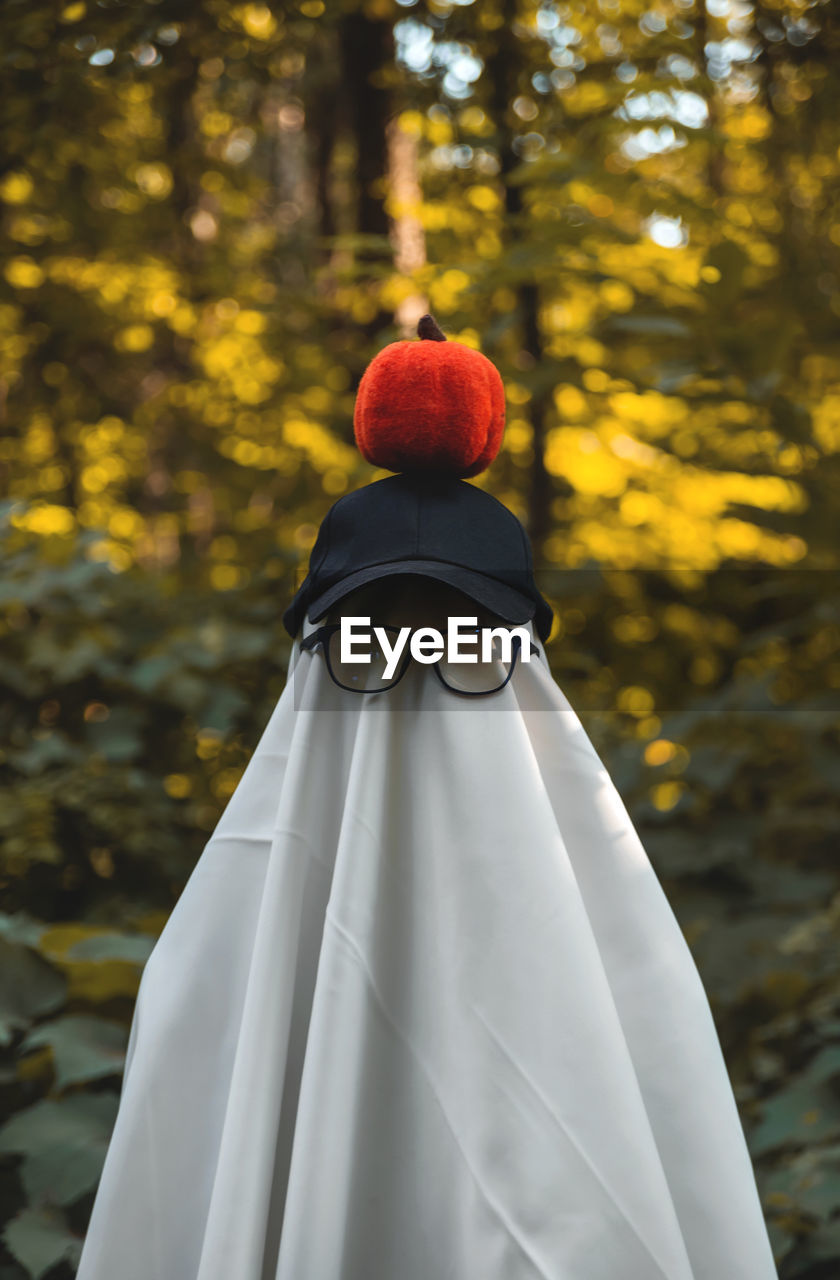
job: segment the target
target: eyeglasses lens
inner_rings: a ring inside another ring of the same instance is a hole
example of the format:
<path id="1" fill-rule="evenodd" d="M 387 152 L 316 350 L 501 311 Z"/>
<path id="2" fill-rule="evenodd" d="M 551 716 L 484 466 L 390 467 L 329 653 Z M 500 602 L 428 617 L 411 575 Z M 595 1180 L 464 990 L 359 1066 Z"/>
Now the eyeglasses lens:
<path id="1" fill-rule="evenodd" d="M 502 687 L 508 679 L 514 661 L 515 649 L 509 641 L 503 644 L 501 637 L 493 637 L 489 650 L 483 647 L 484 637 L 479 637 L 479 642 L 473 651 L 478 659 L 473 663 L 447 661 L 445 657 L 441 659 L 439 666 L 440 673 L 447 686 L 454 691 L 465 693 L 490 693 Z"/>
<path id="2" fill-rule="evenodd" d="M 402 665 L 402 659 L 395 671 L 386 678 L 387 657 L 376 640 L 372 639 L 370 646 L 357 646 L 357 650 L 370 653 L 370 662 L 355 661 L 343 663 L 341 655 L 340 632 L 334 632 L 329 641 L 329 663 L 335 681 L 345 688 L 365 692 L 372 692 L 389 687 L 396 680 Z"/>

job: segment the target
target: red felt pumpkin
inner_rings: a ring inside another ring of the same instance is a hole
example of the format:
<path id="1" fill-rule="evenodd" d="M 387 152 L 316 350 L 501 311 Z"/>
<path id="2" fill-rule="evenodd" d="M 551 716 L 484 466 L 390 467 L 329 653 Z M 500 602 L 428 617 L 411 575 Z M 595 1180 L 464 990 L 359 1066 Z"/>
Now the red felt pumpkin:
<path id="1" fill-rule="evenodd" d="M 447 339 L 431 316 L 425 314 L 418 323 L 419 340 L 401 340 L 387 345 L 370 361 L 359 384 L 354 413 L 354 429 L 357 445 L 367 461 L 394 472 L 422 471 L 463 478 L 473 476 L 484 470 L 498 453 L 504 428 L 505 396 L 502 378 L 493 363 L 479 351 Z"/>

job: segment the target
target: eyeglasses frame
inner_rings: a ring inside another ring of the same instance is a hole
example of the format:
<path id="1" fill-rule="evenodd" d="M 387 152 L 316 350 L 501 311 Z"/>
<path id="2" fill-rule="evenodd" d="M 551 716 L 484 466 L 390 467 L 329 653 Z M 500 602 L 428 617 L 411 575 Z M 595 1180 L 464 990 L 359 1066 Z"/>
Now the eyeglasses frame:
<path id="1" fill-rule="evenodd" d="M 333 635 L 342 628 L 340 622 L 321 626 L 300 641 L 301 652 L 311 652 L 321 644 L 329 676 L 338 688 L 358 694 L 372 694 L 390 691 L 400 682 L 414 659 L 408 646 L 396 676 L 390 683 L 377 689 L 360 689 L 341 683 L 333 672 L 329 654 L 329 642 Z M 501 691 L 512 677 L 521 648 L 520 636 L 516 635 L 512 640 L 511 660 L 510 669 L 504 681 L 494 689 L 481 691 L 456 689 L 447 683 L 439 668 L 440 657 L 433 662 L 421 666 L 432 666 L 438 679 L 448 691 L 460 696 L 471 697 L 485 697 Z M 381 629 L 398 636 L 402 628 L 387 623 Z M 531 640 L 531 656 L 540 656 L 540 649 Z M 426 628 L 411 628 L 412 633 Z"/>

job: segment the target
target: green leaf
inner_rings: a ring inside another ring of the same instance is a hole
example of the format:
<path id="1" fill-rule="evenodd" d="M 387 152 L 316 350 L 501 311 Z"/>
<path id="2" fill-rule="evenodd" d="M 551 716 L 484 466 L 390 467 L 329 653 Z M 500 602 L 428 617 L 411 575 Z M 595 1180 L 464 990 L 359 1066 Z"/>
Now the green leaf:
<path id="1" fill-rule="evenodd" d="M 34 1020 L 61 1007 L 66 998 L 67 979 L 37 953 L 24 946 L 15 944 L 0 936 L 0 1044 L 9 1045 L 15 1032 L 28 1026 Z"/>
<path id="2" fill-rule="evenodd" d="M 242 714 L 250 705 L 249 701 L 243 694 L 229 686 L 221 685 L 214 688 L 200 715 L 202 728 L 215 729 L 225 732 L 229 730 L 238 716 Z"/>
<path id="3" fill-rule="evenodd" d="M 106 720 L 86 724 L 86 737 L 92 748 L 110 760 L 123 761 L 134 759 L 144 753 L 143 732 L 146 722 L 146 714 L 139 709 L 123 706 L 112 707 Z"/>
<path id="4" fill-rule="evenodd" d="M 749 1146 L 754 1156 L 790 1143 L 805 1145 L 840 1135 L 840 1095 L 829 1085 L 840 1073 L 840 1044 L 824 1048 L 791 1084 L 764 1103 L 762 1119 L 749 1136 Z"/>
<path id="5" fill-rule="evenodd" d="M 638 313 L 633 315 L 621 316 L 612 316 L 601 328 L 608 333 L 613 330 L 647 336 L 666 337 L 689 337 L 692 331 L 687 324 L 671 315 L 644 314 Z"/>
<path id="6" fill-rule="evenodd" d="M 48 1044 L 53 1054 L 56 1077 L 56 1086 L 59 1090 L 72 1083 L 121 1074 L 123 1070 L 128 1032 L 123 1025 L 91 1015 L 69 1014 L 33 1029 L 23 1040 L 21 1048 L 23 1052 Z"/>
<path id="7" fill-rule="evenodd" d="M 717 744 L 701 744 L 690 748 L 689 759 L 684 775 L 687 782 L 700 784 L 714 793 L 718 793 L 727 789 L 744 763 L 749 759 L 748 749 L 735 747 L 731 742 L 724 741 Z"/>
<path id="8" fill-rule="evenodd" d="M 22 772 L 30 776 L 41 774 L 52 765 L 65 764 L 76 757 L 78 750 L 63 733 L 53 730 L 38 738 L 32 737 L 26 747 L 21 750 L 11 750 L 7 753 L 9 761 Z"/>
<path id="9" fill-rule="evenodd" d="M 157 939 L 149 935 L 135 934 L 124 934 L 113 932 L 85 937 L 69 948 L 65 953 L 66 959 L 83 960 L 126 960 L 141 964 L 147 960 Z"/>
<path id="10" fill-rule="evenodd" d="M 784 1166 L 765 1177 L 763 1184 L 764 1189 L 774 1197 L 777 1204 L 786 1199 L 790 1204 L 818 1218 L 828 1218 L 840 1204 L 840 1145 L 831 1145 L 807 1150 L 791 1158 Z"/>
<path id="11" fill-rule="evenodd" d="M 840 1264 L 840 1217 L 821 1225 L 813 1233 L 808 1236 L 803 1248 L 803 1261 L 814 1262 L 823 1262 L 832 1261 Z M 821 1271 L 820 1275 L 827 1276 L 827 1272 Z M 833 1274 L 838 1274 L 836 1269 Z"/>
<path id="12" fill-rule="evenodd" d="M 49 926 L 24 912 L 20 911 L 11 915 L 0 912 L 0 935 L 11 942 L 24 943 L 32 946 L 36 946 L 40 938 Z"/>
<path id="13" fill-rule="evenodd" d="M 135 688 L 144 693 L 155 692 L 164 681 L 178 670 L 178 664 L 171 654 L 158 654 L 143 659 L 133 664 L 130 671 L 126 673 L 126 680 Z"/>
<path id="14" fill-rule="evenodd" d="M 25 1267 L 32 1280 L 37 1280 L 59 1262 L 67 1261 L 75 1267 L 80 1260 L 82 1240 L 70 1231 L 63 1215 L 40 1208 L 24 1208 L 4 1227 L 3 1236 L 10 1253 Z"/>
<path id="15" fill-rule="evenodd" d="M 33 1201 L 65 1206 L 73 1203 L 97 1185 L 118 1111 L 118 1095 L 110 1092 L 92 1093 L 78 1092 L 59 1100 L 45 1099 L 14 1115 L 0 1129 L 0 1152 L 21 1154 L 24 1158 L 21 1168 L 21 1177 L 28 1196 Z"/>

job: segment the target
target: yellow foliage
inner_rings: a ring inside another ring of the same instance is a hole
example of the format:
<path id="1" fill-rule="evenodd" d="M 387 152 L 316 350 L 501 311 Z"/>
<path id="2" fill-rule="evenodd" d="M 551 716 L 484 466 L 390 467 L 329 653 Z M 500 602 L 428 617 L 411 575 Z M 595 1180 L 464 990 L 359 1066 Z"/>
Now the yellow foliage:
<path id="1" fill-rule="evenodd" d="M 618 496 L 625 489 L 628 478 L 628 468 L 603 448 L 599 439 L 593 432 L 572 427 L 554 428 L 548 435 L 545 461 L 547 470 L 553 475 L 564 476 L 579 493 L 610 497 Z"/>
<path id="2" fill-rule="evenodd" d="M 579 388 L 570 384 L 558 384 L 554 390 L 553 396 L 555 405 L 561 418 L 567 421 L 572 421 L 585 418 L 589 412 L 587 400 Z"/>
<path id="3" fill-rule="evenodd" d="M 174 331 L 181 335 L 190 335 L 196 327 L 198 318 L 195 308 L 181 300 L 177 307 L 169 316 L 167 322 Z"/>
<path id="4" fill-rule="evenodd" d="M 615 636 L 622 644 L 637 643 L 645 643 L 653 639 L 659 629 L 653 618 L 637 613 L 628 613 L 616 617 L 612 624 L 612 631 Z"/>
<path id="5" fill-rule="evenodd" d="M 752 211 L 745 201 L 738 200 L 730 201 L 726 209 L 726 217 L 732 222 L 740 226 L 747 227 L 751 226 L 753 221 Z"/>
<path id="6" fill-rule="evenodd" d="M 206 343 L 200 350 L 200 357 L 206 373 L 213 378 L 220 378 L 238 366 L 241 360 L 242 349 L 241 340 L 231 334 L 226 334 L 215 341 Z"/>
<path id="7" fill-rule="evenodd" d="M 234 322 L 234 328 L 242 333 L 253 335 L 261 333 L 266 329 L 267 323 L 266 315 L 262 312 L 246 309 L 240 311 L 237 315 Z"/>
<path id="8" fill-rule="evenodd" d="M 323 474 L 321 482 L 324 492 L 332 496 L 337 495 L 346 491 L 348 487 L 348 476 L 346 471 L 336 468 L 330 468 Z"/>
<path id="9" fill-rule="evenodd" d="M 498 192 L 493 188 L 485 184 L 477 184 L 467 188 L 466 196 L 470 204 L 483 213 L 488 213 L 494 211 L 499 207 L 500 201 Z"/>
<path id="10" fill-rule="evenodd" d="M 627 312 L 633 307 L 635 296 L 633 289 L 627 284 L 620 280 L 607 280 L 601 284 L 598 291 L 601 299 L 612 312 Z"/>
<path id="11" fill-rule="evenodd" d="M 840 394 L 827 394 L 813 407 L 812 416 L 814 437 L 819 446 L 827 453 L 840 451 Z"/>
<path id="12" fill-rule="evenodd" d="M 493 125 L 483 110 L 478 105 L 471 105 L 461 110 L 458 117 L 459 124 L 463 130 L 475 134 L 493 133 Z"/>
<path id="13" fill-rule="evenodd" d="M 605 370 L 596 368 L 590 368 L 583 371 L 581 379 L 586 389 L 593 392 L 602 392 L 606 390 L 610 384 L 611 380 L 608 373 Z"/>
<path id="14" fill-rule="evenodd" d="M 96 424 L 82 427 L 79 432 L 78 439 L 85 452 L 92 456 L 96 456 L 109 451 L 124 439 L 126 432 L 126 425 L 121 419 L 114 415 L 106 415 Z"/>
<path id="15" fill-rule="evenodd" d="M 523 419 L 514 419 L 506 425 L 503 440 L 503 448 L 511 452 L 516 452 L 529 448 L 533 441 L 533 429 L 530 423 Z"/>
<path id="16" fill-rule="evenodd" d="M 85 499 L 78 505 L 77 518 L 79 523 L 82 527 L 93 528 L 101 527 L 107 521 L 108 508 L 105 503 L 91 499 Z"/>
<path id="17" fill-rule="evenodd" d="M 152 346 L 154 339 L 154 331 L 151 325 L 145 324 L 136 324 L 127 327 L 117 332 L 114 338 L 114 345 L 117 350 L 136 352 L 147 350 Z"/>
<path id="18" fill-rule="evenodd" d="M 160 200 L 164 199 L 171 193 L 173 186 L 173 179 L 171 171 L 165 163 L 158 161 L 137 166 L 133 175 L 136 185 L 149 197 Z"/>
<path id="19" fill-rule="evenodd" d="M 401 112 L 398 118 L 398 123 L 400 130 L 409 136 L 418 139 L 423 136 L 425 121 L 425 116 L 420 112 L 416 110 L 406 110 Z"/>
<path id="20" fill-rule="evenodd" d="M 349 371 L 345 366 L 339 365 L 335 365 L 326 371 L 323 380 L 327 387 L 334 391 L 340 391 L 344 390 L 349 386 L 351 379 Z"/>
<path id="21" fill-rule="evenodd" d="M 664 505 L 661 499 L 655 495 L 641 490 L 633 489 L 623 494 L 620 501 L 620 511 L 622 519 L 629 525 L 634 526 L 646 524 L 653 525 L 662 519 L 664 512 Z"/>
<path id="22" fill-rule="evenodd" d="M 583 115 L 599 111 L 609 103 L 610 85 L 587 80 L 579 81 L 565 93 L 563 99 L 565 107 L 570 113 Z"/>
<path id="23" fill-rule="evenodd" d="M 52 457 L 56 448 L 56 437 L 51 424 L 44 414 L 35 414 L 32 419 L 23 439 L 23 451 L 27 461 L 37 465 Z"/>
<path id="24" fill-rule="evenodd" d="M 649 468 L 656 466 L 660 469 L 668 466 L 669 460 L 663 452 L 630 436 L 625 432 L 615 430 L 616 420 L 602 414 L 595 421 L 595 426 L 603 431 L 603 435 L 612 451 L 618 456 L 637 463 L 642 467 Z"/>
<path id="25" fill-rule="evenodd" d="M 517 296 L 514 290 L 507 286 L 503 286 L 494 290 L 491 298 L 491 302 L 494 309 L 500 312 L 506 312 L 512 310 L 517 304 Z"/>
<path id="26" fill-rule="evenodd" d="M 676 753 L 676 748 L 674 743 L 666 739 L 656 739 L 647 744 L 644 751 L 644 758 L 646 763 L 652 766 L 659 766 L 672 760 Z"/>
<path id="27" fill-rule="evenodd" d="M 247 4 L 233 7 L 230 11 L 232 15 L 249 35 L 256 39 L 267 40 L 277 32 L 277 22 L 269 8 L 263 4 Z M 319 13 L 323 11 L 323 5 L 320 5 Z M 300 8 L 305 11 L 305 4 Z M 306 16 L 318 16 L 316 15 L 306 14 Z"/>
<path id="28" fill-rule="evenodd" d="M 190 794 L 192 790 L 192 784 L 191 780 L 187 775 L 178 773 L 172 773 L 164 777 L 163 782 L 164 789 L 169 796 L 179 799 L 184 798 Z"/>
<path id="29" fill-rule="evenodd" d="M 637 424 L 644 428 L 644 433 L 655 436 L 667 434 L 675 425 L 685 420 L 689 413 L 689 407 L 685 400 L 678 396 L 667 396 L 656 390 L 649 390 L 642 393 L 626 391 L 612 393 L 609 398 L 609 405 L 616 417 L 632 424 Z"/>
<path id="30" fill-rule="evenodd" d="M 229 132 L 234 122 L 230 114 L 217 110 L 210 110 L 203 113 L 200 117 L 199 123 L 201 131 L 208 137 L 217 137 Z"/>
<path id="31" fill-rule="evenodd" d="M 427 117 L 426 132 L 429 141 L 435 146 L 441 146 L 451 143 L 453 139 L 453 131 L 451 122 L 441 113 L 431 114 Z"/>
<path id="32" fill-rule="evenodd" d="M 10 518 L 14 526 L 42 536 L 56 535 L 62 537 L 70 534 L 76 529 L 76 517 L 67 507 L 46 503 L 36 503 L 23 513 L 13 509 Z"/>
<path id="33" fill-rule="evenodd" d="M 94 543 L 90 549 L 91 558 L 108 562 L 110 569 L 114 572 L 121 572 L 129 568 L 133 562 L 132 555 L 127 549 L 110 539 L 106 538 Z"/>
<path id="34" fill-rule="evenodd" d="M 772 121 L 768 111 L 754 103 L 746 106 L 740 103 L 729 115 L 726 121 L 726 129 L 730 137 L 743 139 L 751 141 L 758 141 L 768 136 L 772 127 Z"/>
<path id="35" fill-rule="evenodd" d="M 757 552 L 761 541 L 761 532 L 757 527 L 742 520 L 731 517 L 725 517 L 718 522 L 714 529 L 715 542 L 722 555 L 737 557 L 752 555 Z"/>
<path id="36" fill-rule="evenodd" d="M 243 768 L 231 767 L 219 771 L 213 778 L 211 782 L 211 789 L 216 799 L 227 799 L 232 795 L 236 788 L 242 775 Z"/>
<path id="37" fill-rule="evenodd" d="M 514 381 L 508 381 L 505 388 L 507 400 L 512 404 L 517 405 L 525 404 L 532 399 L 532 393 L 528 388 L 521 384 Z"/>
<path id="38" fill-rule="evenodd" d="M 429 289 L 430 302 L 434 311 L 448 312 L 454 310 L 459 304 L 459 296 L 471 283 L 469 275 L 461 269 L 452 268 L 447 270 L 438 278 L 430 282 Z"/>
<path id="39" fill-rule="evenodd" d="M 420 219 L 424 228 L 429 231 L 449 230 L 456 232 L 465 233 L 474 227 L 476 218 L 474 211 L 454 207 L 450 202 L 427 200 L 422 206 L 419 212 Z"/>
<path id="40" fill-rule="evenodd" d="M 30 175 L 24 171 L 13 170 L 4 175 L 0 184 L 0 199 L 10 204 L 22 204 L 29 200 L 34 191 L 34 184 Z"/>
<path id="41" fill-rule="evenodd" d="M 675 807 L 685 789 L 685 783 L 680 780 L 671 780 L 661 782 L 650 789 L 650 798 L 655 808 L 660 811 L 668 811 Z"/>
<path id="42" fill-rule="evenodd" d="M 593 338 L 583 337 L 575 342 L 574 347 L 579 363 L 583 366 L 601 366 L 608 360 L 609 354 L 608 349 L 600 342 Z"/>
<path id="43" fill-rule="evenodd" d="M 108 455 L 102 457 L 99 461 L 84 467 L 80 474 L 80 483 L 87 492 L 95 494 L 103 492 L 112 482 L 124 479 L 127 471 L 124 461 L 116 455 Z"/>
<path id="44" fill-rule="evenodd" d="M 220 535 L 212 539 L 209 549 L 211 556 L 221 559 L 234 559 L 237 553 L 237 544 L 235 539 L 229 535 Z"/>
<path id="45" fill-rule="evenodd" d="M 488 259 L 493 259 L 497 257 L 501 250 L 501 241 L 498 235 L 489 230 L 485 230 L 475 238 L 475 249 L 481 257 Z"/>
<path id="46" fill-rule="evenodd" d="M 698 631 L 698 614 L 688 606 L 677 603 L 669 603 L 664 608 L 661 615 L 664 626 L 676 634 L 681 634 L 687 637 L 694 637 Z"/>
<path id="47" fill-rule="evenodd" d="M 458 330 L 452 330 L 449 340 L 456 341 L 475 350 L 480 350 L 481 346 L 481 338 L 479 334 L 475 329 L 469 328 Z"/>
<path id="48" fill-rule="evenodd" d="M 16 288 L 37 288 L 43 283 L 44 274 L 40 266 L 29 255 L 22 255 L 8 259 L 4 269 L 4 275 L 9 284 Z"/>
<path id="49" fill-rule="evenodd" d="M 322 473 L 332 467 L 353 471 L 358 463 L 358 454 L 354 447 L 344 444 L 319 423 L 301 418 L 290 418 L 285 421 L 282 430 L 284 442 L 291 447 L 301 449 L 317 471 Z"/>
<path id="50" fill-rule="evenodd" d="M 149 296 L 146 301 L 146 309 L 153 315 L 157 317 L 164 317 L 172 314 L 177 305 L 177 299 L 171 292 L 161 290 Z"/>
<path id="51" fill-rule="evenodd" d="M 131 539 L 139 536 L 145 529 L 145 522 L 140 513 L 129 507 L 120 507 L 115 509 L 108 519 L 108 530 L 112 537 L 116 538 Z"/>
<path id="52" fill-rule="evenodd" d="M 380 289 L 380 297 L 383 307 L 397 311 L 401 303 L 417 293 L 417 286 L 410 276 L 394 273 L 382 282 Z M 389 212 L 393 213 L 396 211 L 389 207 Z"/>
<path id="53" fill-rule="evenodd" d="M 217 193 L 224 190 L 226 186 L 226 182 L 224 176 L 216 170 L 208 169 L 200 176 L 200 184 L 203 189 L 210 192 Z"/>
<path id="54" fill-rule="evenodd" d="M 719 477 L 722 491 L 728 501 L 749 503 L 767 510 L 802 511 L 808 507 L 808 499 L 805 490 L 797 483 L 788 479 L 771 475 L 753 476 L 737 472 L 730 472 Z"/>
<path id="55" fill-rule="evenodd" d="M 616 700 L 617 709 L 638 718 L 649 715 L 653 711 L 654 705 L 653 696 L 649 690 L 641 686 L 627 686 L 619 690 Z"/>
<path id="56" fill-rule="evenodd" d="M 242 403 L 249 404 L 258 404 L 269 398 L 271 394 L 271 387 L 253 377 L 243 376 L 234 376 L 231 380 L 231 389 L 235 398 Z"/>
<path id="57" fill-rule="evenodd" d="M 748 251 L 753 262 L 763 267 L 773 267 L 779 264 L 779 254 L 777 249 L 772 245 L 765 241 L 754 240 L 750 242 Z"/>
<path id="58" fill-rule="evenodd" d="M 210 759 L 217 756 L 222 746 L 222 739 L 219 731 L 210 729 L 199 729 L 196 736 L 196 755 L 201 759 Z"/>

